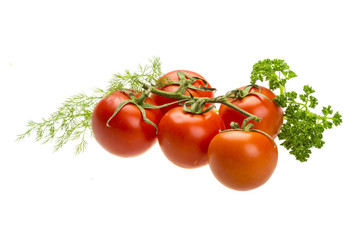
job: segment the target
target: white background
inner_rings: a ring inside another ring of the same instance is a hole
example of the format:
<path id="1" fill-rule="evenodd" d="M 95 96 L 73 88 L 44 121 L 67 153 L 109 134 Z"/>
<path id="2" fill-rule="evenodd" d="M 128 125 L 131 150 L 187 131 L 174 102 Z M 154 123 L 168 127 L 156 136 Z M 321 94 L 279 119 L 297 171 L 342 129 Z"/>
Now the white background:
<path id="1" fill-rule="evenodd" d="M 0 239 L 8 240 L 17 239 L 75 239 L 248 239 L 360 239 L 360 207 L 359 186 L 360 180 L 359 133 L 358 122 L 360 117 L 358 99 L 360 55 L 359 22 L 360 18 L 356 1 L 195 1 L 138 1 L 27 1 L 5 0 L 0 3 L 0 137 Z M 239 192 L 228 189 L 216 181 L 208 167 L 194 170 L 185 170 L 172 165 L 162 154 L 158 145 L 139 158 L 121 159 L 106 153 L 92 138 L 85 153 L 74 157 L 72 144 L 53 154 L 51 144 L 41 145 L 32 138 L 16 144 L 16 135 L 23 132 L 27 121 L 49 116 L 69 96 L 82 92 L 89 93 L 96 87 L 105 88 L 112 75 L 127 69 L 135 70 L 138 64 L 146 64 L 152 56 L 160 56 L 164 72 L 180 69 L 188 69 L 200 73 L 222 94 L 231 89 L 248 84 L 252 65 L 259 60 L 267 58 L 283 58 L 299 76 L 290 82 L 287 90 L 300 90 L 305 83 L 314 87 L 321 106 L 330 104 L 343 115 L 343 125 L 324 133 L 325 145 L 321 150 L 314 150 L 311 159 L 306 163 L 301 163 L 280 146 L 278 167 L 270 180 L 263 186 L 253 191 Z"/>

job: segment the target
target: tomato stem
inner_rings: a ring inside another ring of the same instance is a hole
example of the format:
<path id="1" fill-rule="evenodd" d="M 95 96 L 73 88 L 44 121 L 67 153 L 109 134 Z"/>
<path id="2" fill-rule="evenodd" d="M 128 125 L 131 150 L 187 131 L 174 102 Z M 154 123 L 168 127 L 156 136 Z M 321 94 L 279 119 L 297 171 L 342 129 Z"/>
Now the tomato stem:
<path id="1" fill-rule="evenodd" d="M 184 94 L 189 86 L 195 81 L 193 79 L 188 77 L 184 72 L 180 71 L 177 72 L 178 75 L 180 84 L 178 88 L 175 93 L 177 93 Z"/>
<path id="2" fill-rule="evenodd" d="M 231 103 L 226 99 L 222 100 L 214 101 L 214 103 L 220 103 L 229 107 L 241 113 L 247 117 L 251 117 L 254 121 L 259 122 L 261 121 L 261 118 L 258 117 L 238 107 Z"/>
<path id="3" fill-rule="evenodd" d="M 135 100 L 136 103 L 140 105 L 142 105 L 146 99 L 150 94 L 152 90 L 151 89 L 150 87 L 149 89 L 148 89 L 144 92 L 137 98 Z"/>
<path id="4" fill-rule="evenodd" d="M 258 117 L 236 106 L 228 101 L 227 98 L 229 95 L 233 94 L 233 91 L 231 91 L 227 94 L 223 96 L 219 96 L 214 98 L 202 97 L 197 97 L 189 96 L 185 95 L 180 92 L 169 92 L 163 91 L 151 86 L 144 84 L 143 87 L 146 91 L 149 91 L 154 94 L 164 97 L 180 100 L 187 100 L 192 101 L 193 104 L 200 101 L 205 105 L 207 103 L 219 103 L 227 106 L 241 113 L 247 117 L 251 117 L 254 121 L 259 122 L 262 120 Z M 193 113 L 198 114 L 200 114 L 199 113 L 198 109 L 193 111 Z"/>

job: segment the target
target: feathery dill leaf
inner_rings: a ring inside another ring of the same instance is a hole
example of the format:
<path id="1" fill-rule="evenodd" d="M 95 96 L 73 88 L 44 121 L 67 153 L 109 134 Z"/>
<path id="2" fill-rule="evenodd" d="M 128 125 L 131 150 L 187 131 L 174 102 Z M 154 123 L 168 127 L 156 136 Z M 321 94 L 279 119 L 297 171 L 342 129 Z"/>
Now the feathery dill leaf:
<path id="1" fill-rule="evenodd" d="M 152 85 L 155 84 L 162 75 L 160 57 L 153 57 L 149 65 L 142 66 L 140 65 L 138 66 L 138 70 L 130 73 L 130 70 L 125 70 L 125 73 L 123 74 L 118 73 L 113 76 L 106 91 L 106 95 L 109 95 L 118 89 L 123 89 L 128 88 L 137 91 L 141 91 L 144 83 Z"/>
<path id="2" fill-rule="evenodd" d="M 16 140 L 19 141 L 33 134 L 35 135 L 35 140 L 42 143 L 45 143 L 54 141 L 54 152 L 60 149 L 70 141 L 77 142 L 75 146 L 74 152 L 76 155 L 84 151 L 87 146 L 87 137 L 92 137 L 91 120 L 92 112 L 97 103 L 103 98 L 109 95 L 119 89 L 129 88 L 140 91 L 142 83 L 154 83 L 161 75 L 161 65 L 159 57 L 154 57 L 150 62 L 150 64 L 145 66 L 139 66 L 139 70 L 136 72 L 125 71 L 125 74 L 116 74 L 114 78 L 110 81 L 108 88 L 104 90 L 96 88 L 91 95 L 89 95 L 82 93 L 72 96 L 64 101 L 58 109 L 47 118 L 42 118 L 42 120 L 37 122 L 33 121 L 29 121 L 26 126 L 27 130 L 23 133 L 18 135 Z"/>
<path id="3" fill-rule="evenodd" d="M 91 117 L 93 108 L 102 97 L 102 95 L 87 95 L 83 93 L 80 93 L 69 98 L 63 102 L 61 106 L 47 118 L 42 118 L 42 121 L 37 122 L 33 121 L 29 121 L 27 124 L 27 130 L 25 133 L 18 135 L 17 141 L 24 139 L 34 133 L 35 135 L 35 140 L 42 143 L 46 143 L 55 140 L 54 151 L 57 151 L 70 141 L 77 141 L 75 148 L 75 154 L 78 154 L 84 150 L 87 146 L 86 137 L 92 134 L 91 127 Z"/>

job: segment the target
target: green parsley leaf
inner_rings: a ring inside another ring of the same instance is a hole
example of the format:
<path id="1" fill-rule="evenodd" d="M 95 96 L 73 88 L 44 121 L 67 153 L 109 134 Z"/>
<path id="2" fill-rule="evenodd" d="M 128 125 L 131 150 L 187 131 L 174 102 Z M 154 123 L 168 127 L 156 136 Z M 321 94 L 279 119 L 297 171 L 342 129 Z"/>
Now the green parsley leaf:
<path id="1" fill-rule="evenodd" d="M 326 129 L 331 129 L 333 125 L 337 126 L 341 124 L 342 120 L 342 116 L 337 112 L 332 116 L 333 112 L 331 105 L 322 108 L 322 115 L 317 114 L 309 109 L 315 109 L 319 102 L 317 98 L 313 95 L 316 91 L 310 86 L 306 84 L 303 88 L 303 93 L 299 94 L 293 91 L 286 92 L 286 84 L 288 80 L 297 76 L 289 67 L 284 60 L 276 59 L 273 60 L 265 59 L 254 64 L 251 76 L 251 84 L 255 84 L 258 81 L 268 81 L 269 87 L 272 91 L 279 89 L 281 93 L 273 100 L 276 104 L 284 109 L 284 122 L 278 135 L 279 140 L 282 140 L 281 145 L 290 151 L 290 154 L 294 155 L 297 160 L 304 162 L 310 158 L 312 148 L 320 148 L 324 146 L 323 133 Z"/>

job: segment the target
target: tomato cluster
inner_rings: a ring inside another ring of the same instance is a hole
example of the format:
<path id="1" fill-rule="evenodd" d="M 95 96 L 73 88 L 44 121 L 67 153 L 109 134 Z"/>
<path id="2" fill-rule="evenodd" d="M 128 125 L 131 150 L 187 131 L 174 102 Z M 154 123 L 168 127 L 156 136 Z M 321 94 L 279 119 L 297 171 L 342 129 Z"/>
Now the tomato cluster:
<path id="1" fill-rule="evenodd" d="M 158 141 L 160 147 L 167 159 L 177 166 L 189 169 L 201 167 L 208 164 L 215 177 L 224 185 L 235 190 L 249 190 L 259 187 L 267 181 L 275 170 L 278 154 L 276 145 L 273 140 L 279 132 L 283 119 L 283 111 L 271 100 L 276 97 L 274 93 L 263 87 L 250 87 L 247 95 L 240 98 L 231 98 L 227 100 L 233 106 L 240 108 L 262 119 L 260 122 L 252 121 L 248 122 L 255 128 L 247 127 L 243 122 L 248 117 L 227 105 L 221 104 L 218 114 L 215 110 L 209 108 L 211 101 L 201 105 L 202 111 L 196 113 L 186 110 L 188 106 L 177 99 L 167 97 L 153 93 L 146 98 L 144 108 L 133 102 L 129 101 L 132 96 L 138 97 L 143 93 L 118 90 L 109 96 L 102 99 L 96 106 L 92 115 L 92 128 L 95 138 L 104 149 L 113 154 L 122 157 L 132 157 L 140 155 L 149 149 Z M 192 79 L 191 85 L 181 94 L 192 98 L 214 98 L 214 91 L 207 91 L 212 86 L 200 75 L 191 71 L 182 70 L 169 72 L 160 79 L 161 84 L 155 88 L 164 92 L 175 93 L 179 91 L 181 81 L 185 79 Z M 230 126 L 234 121 L 243 128 L 234 129 Z M 117 108 L 123 103 L 122 109 Z M 255 92 L 260 94 L 250 94 Z"/>

